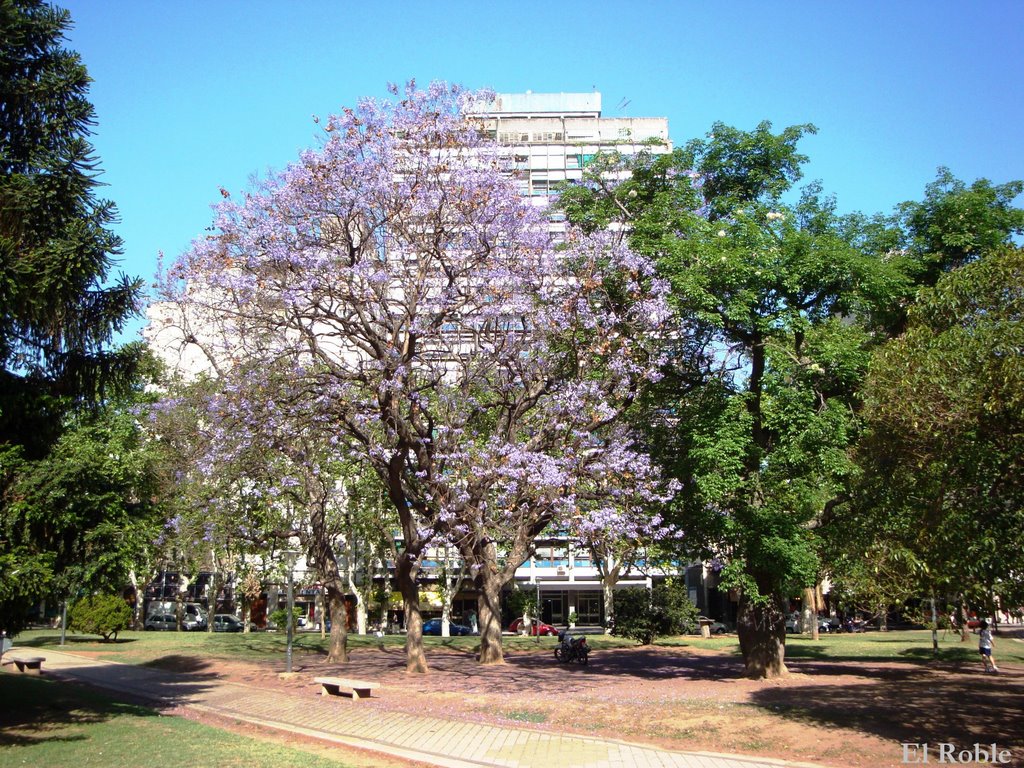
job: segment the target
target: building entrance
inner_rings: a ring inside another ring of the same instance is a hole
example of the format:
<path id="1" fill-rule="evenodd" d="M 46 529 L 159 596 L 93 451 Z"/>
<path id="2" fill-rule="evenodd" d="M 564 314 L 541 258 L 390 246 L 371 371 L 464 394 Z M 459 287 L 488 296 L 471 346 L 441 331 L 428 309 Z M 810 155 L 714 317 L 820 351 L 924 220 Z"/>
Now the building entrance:
<path id="1" fill-rule="evenodd" d="M 583 625 L 598 626 L 602 624 L 603 602 L 603 597 L 599 594 L 581 592 L 578 596 L 577 612 L 578 616 L 578 624 Z"/>

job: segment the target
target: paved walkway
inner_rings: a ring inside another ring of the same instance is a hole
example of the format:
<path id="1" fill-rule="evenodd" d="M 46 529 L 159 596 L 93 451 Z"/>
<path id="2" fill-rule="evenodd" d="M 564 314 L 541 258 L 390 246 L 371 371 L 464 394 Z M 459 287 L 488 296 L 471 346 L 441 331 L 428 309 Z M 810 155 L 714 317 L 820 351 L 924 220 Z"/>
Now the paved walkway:
<path id="1" fill-rule="evenodd" d="M 45 648 L 44 674 L 69 678 L 164 705 L 182 706 L 258 725 L 448 768 L 499 766 L 507 768 L 780 768 L 816 768 L 812 764 L 717 754 L 673 751 L 621 741 L 385 712 L 365 707 L 347 698 L 301 696 L 203 677 L 85 658 Z"/>

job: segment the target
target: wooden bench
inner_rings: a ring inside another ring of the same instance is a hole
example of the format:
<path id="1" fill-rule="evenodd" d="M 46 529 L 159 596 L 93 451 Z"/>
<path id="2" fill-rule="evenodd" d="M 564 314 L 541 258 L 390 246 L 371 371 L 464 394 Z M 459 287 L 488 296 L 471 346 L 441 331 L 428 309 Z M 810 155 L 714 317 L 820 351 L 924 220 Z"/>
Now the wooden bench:
<path id="1" fill-rule="evenodd" d="M 20 673 L 36 675 L 40 675 L 42 663 L 46 657 L 28 656 L 9 656 L 5 655 L 2 661 L 3 666 L 14 665 Z"/>
<path id="2" fill-rule="evenodd" d="M 380 683 L 353 679 L 330 677 L 318 677 L 313 680 L 321 685 L 321 696 L 347 694 L 355 700 L 370 697 L 371 691 L 380 687 Z"/>

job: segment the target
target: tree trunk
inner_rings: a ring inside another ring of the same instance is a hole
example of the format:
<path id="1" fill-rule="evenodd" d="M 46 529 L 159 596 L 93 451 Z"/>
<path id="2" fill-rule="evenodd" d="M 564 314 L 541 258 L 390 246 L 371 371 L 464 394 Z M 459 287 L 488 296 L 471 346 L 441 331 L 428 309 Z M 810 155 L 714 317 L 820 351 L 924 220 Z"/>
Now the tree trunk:
<path id="1" fill-rule="evenodd" d="M 818 640 L 818 612 L 817 607 L 814 603 L 814 587 L 807 587 L 804 591 L 803 608 L 800 612 L 800 617 L 801 631 L 806 635 L 810 635 L 813 640 Z"/>
<path id="2" fill-rule="evenodd" d="M 217 602 L 217 598 L 222 587 L 223 580 L 220 568 L 217 567 L 215 557 L 213 571 L 211 575 L 211 582 L 209 586 L 207 612 L 208 619 L 207 633 L 212 634 L 214 630 Z"/>
<path id="3" fill-rule="evenodd" d="M 773 597 L 768 604 L 754 604 L 745 595 L 741 599 L 737 629 L 740 646 L 745 665 L 745 676 L 755 679 L 771 679 L 788 675 L 788 670 L 784 664 L 785 650 L 785 615 L 781 607 L 781 602 L 777 597 Z"/>
<path id="4" fill-rule="evenodd" d="M 330 636 L 329 652 L 326 661 L 330 663 L 347 663 L 349 659 L 347 647 L 348 621 L 347 607 L 344 593 L 340 588 L 340 583 L 326 583 L 325 587 L 332 620 Z"/>
<path id="5" fill-rule="evenodd" d="M 418 588 L 416 583 L 417 561 L 407 553 L 403 552 L 396 563 L 396 578 L 400 592 L 403 598 L 403 605 L 405 613 L 406 637 L 405 649 L 406 653 L 406 672 L 422 674 L 429 671 L 424 649 L 422 630 L 423 625 L 419 602 Z"/>
<path id="6" fill-rule="evenodd" d="M 356 600 L 356 630 L 358 635 L 363 636 L 367 634 L 367 615 L 366 604 L 360 590 L 356 584 L 355 573 L 355 565 L 351 546 L 348 546 L 346 560 L 346 574 L 349 592 L 355 596 Z"/>
<path id="7" fill-rule="evenodd" d="M 619 579 L 620 571 L 620 566 L 611 555 L 604 560 L 604 568 L 601 577 L 605 618 L 605 634 L 611 634 L 614 628 L 614 589 Z"/>
<path id="8" fill-rule="evenodd" d="M 176 627 L 177 631 L 182 631 L 187 593 L 191 580 L 186 574 L 180 574 L 178 589 L 176 595 L 176 606 L 175 610 L 177 625 Z"/>
<path id="9" fill-rule="evenodd" d="M 479 663 L 484 664 L 504 664 L 502 642 L 500 597 L 504 581 L 499 571 L 488 564 L 480 569 L 480 591 L 478 599 L 478 616 L 480 636 L 480 650 Z"/>
<path id="10" fill-rule="evenodd" d="M 323 585 L 317 591 L 315 597 L 315 608 L 317 613 L 321 639 L 326 638 L 326 606 Z"/>
<path id="11" fill-rule="evenodd" d="M 132 628 L 140 631 L 143 627 L 143 619 L 142 615 L 143 605 L 143 596 L 139 589 L 138 577 L 136 573 L 133 569 L 129 571 L 129 580 L 132 587 L 134 597 L 133 610 L 133 619 Z"/>
<path id="12" fill-rule="evenodd" d="M 451 611 L 451 601 L 448 595 L 447 589 L 443 589 L 442 598 L 441 635 L 441 637 L 450 637 Z"/>

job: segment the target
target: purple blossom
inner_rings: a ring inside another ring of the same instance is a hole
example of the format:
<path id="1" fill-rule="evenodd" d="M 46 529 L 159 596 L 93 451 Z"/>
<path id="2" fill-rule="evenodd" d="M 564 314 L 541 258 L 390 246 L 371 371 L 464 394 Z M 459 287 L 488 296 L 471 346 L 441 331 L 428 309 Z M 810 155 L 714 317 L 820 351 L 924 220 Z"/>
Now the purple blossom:
<path id="1" fill-rule="evenodd" d="M 661 342 L 669 333 L 668 285 L 654 277 L 654 266 L 612 233 L 568 232 L 560 250 L 548 232 L 545 212 L 524 202 L 503 167 L 507 160 L 466 111 L 494 96 L 437 82 L 421 90 L 411 83 L 387 101 L 368 100 L 325 119 L 322 145 L 241 197 L 226 198 L 216 205 L 213 234 L 196 240 L 166 273 L 161 290 L 184 345 L 200 346 L 220 387 L 208 401 L 203 423 L 211 438 L 199 467 L 211 477 L 256 455 L 271 457 L 261 494 L 271 506 L 346 455 L 387 476 L 393 458 L 402 459 L 401 484 L 408 503 L 398 514 L 422 516 L 414 521 L 421 540 L 440 535 L 511 537 L 545 523 L 567 527 L 580 537 L 669 535 L 668 527 L 650 509 L 671 497 L 675 489 L 663 481 L 620 418 L 638 388 L 657 379 L 665 358 Z"/>

